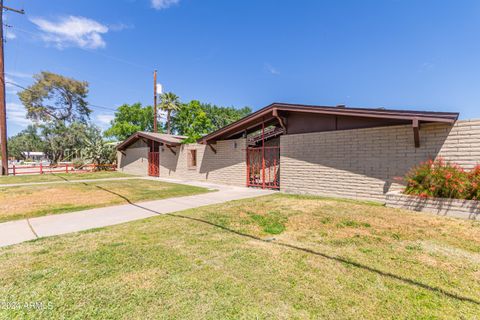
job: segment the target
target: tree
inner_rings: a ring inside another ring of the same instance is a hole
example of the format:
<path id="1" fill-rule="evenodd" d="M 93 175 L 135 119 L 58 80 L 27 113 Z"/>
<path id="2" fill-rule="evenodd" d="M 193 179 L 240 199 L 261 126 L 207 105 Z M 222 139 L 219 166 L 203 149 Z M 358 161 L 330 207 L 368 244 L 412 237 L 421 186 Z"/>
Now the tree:
<path id="1" fill-rule="evenodd" d="M 175 131 L 176 132 L 181 135 L 186 135 L 188 138 L 182 142 L 187 143 L 191 143 L 195 142 L 205 134 L 209 133 L 213 127 L 211 120 L 207 116 L 206 112 L 203 110 L 199 101 L 194 100 L 189 103 L 181 105 L 180 109 L 176 112 L 174 117 L 172 120 L 172 124 Z"/>
<path id="2" fill-rule="evenodd" d="M 88 104 L 86 100 L 88 92 L 88 83 L 86 82 L 77 80 L 53 73 L 44 71 L 39 74 L 34 75 L 35 83 L 19 93 L 18 96 L 27 110 L 27 117 L 37 121 L 59 121 L 72 123 L 76 121 L 83 122 L 87 121 L 92 110 L 88 108 Z"/>
<path id="3" fill-rule="evenodd" d="M 237 109 L 233 107 L 220 107 L 215 105 L 207 104 L 202 104 L 201 107 L 206 112 L 207 116 L 211 121 L 213 126 L 212 130 L 214 131 L 224 127 L 229 124 L 238 120 L 246 116 L 252 112 L 251 108 L 247 107 L 244 107 L 240 109 Z"/>
<path id="4" fill-rule="evenodd" d="M 27 128 L 16 135 L 8 139 L 8 147 L 9 157 L 14 157 L 17 159 L 25 159 L 26 157 L 23 152 L 32 151 L 44 151 L 44 144 L 41 138 L 38 133 L 37 127 L 33 125 L 29 125 Z"/>
<path id="5" fill-rule="evenodd" d="M 161 97 L 160 108 L 165 111 L 166 111 L 167 115 L 167 119 L 166 123 L 167 129 L 167 134 L 171 134 L 171 113 L 180 109 L 182 105 L 178 96 L 171 92 L 169 92 L 161 95 Z"/>
<path id="6" fill-rule="evenodd" d="M 124 140 L 137 131 L 153 131 L 153 108 L 149 106 L 142 107 L 141 103 L 136 103 L 131 105 L 124 104 L 118 108 L 114 119 L 111 123 L 111 127 L 104 132 L 105 136 L 110 137 L 114 137 L 120 140 Z"/>
<path id="7" fill-rule="evenodd" d="M 74 122 L 70 124 L 66 124 L 61 121 L 57 122 L 49 122 L 41 126 L 41 137 L 44 142 L 44 151 L 47 157 L 55 164 L 63 158 L 66 150 L 76 149 L 78 150 L 84 147 L 87 135 L 88 126 L 86 124 L 79 122 Z"/>

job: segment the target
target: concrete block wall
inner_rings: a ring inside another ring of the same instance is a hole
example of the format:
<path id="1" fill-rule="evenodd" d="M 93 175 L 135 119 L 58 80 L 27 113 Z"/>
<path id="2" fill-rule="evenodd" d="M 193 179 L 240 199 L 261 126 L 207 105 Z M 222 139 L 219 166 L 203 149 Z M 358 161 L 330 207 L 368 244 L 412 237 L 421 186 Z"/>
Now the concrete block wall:
<path id="1" fill-rule="evenodd" d="M 432 213 L 437 215 L 448 216 L 459 218 L 476 220 L 480 218 L 480 201 L 470 200 L 464 200 L 440 198 L 421 198 L 417 196 L 406 195 L 398 192 L 389 192 L 386 196 L 386 205 L 387 207 L 404 209 L 409 210 Z"/>
<path id="2" fill-rule="evenodd" d="M 245 154 L 246 144 L 246 139 L 236 139 L 232 140 L 219 141 L 213 146 L 216 150 L 216 154 L 209 146 L 198 144 L 187 144 L 172 148 L 176 154 L 172 152 L 166 147 L 160 147 L 160 176 L 169 178 L 180 179 L 186 179 L 234 185 L 245 186 L 246 180 L 245 174 L 246 170 Z M 193 169 L 188 167 L 187 162 L 188 152 L 192 149 L 197 150 L 197 166 Z"/>
<path id="3" fill-rule="evenodd" d="M 128 148 L 122 151 L 123 152 L 117 151 L 117 168 L 119 172 L 124 172 L 130 174 L 145 176 L 148 174 L 148 155 L 149 149 L 145 142 L 138 140 L 132 145 Z"/>
<path id="4" fill-rule="evenodd" d="M 480 120 L 459 121 L 453 126 L 441 124 L 423 124 L 420 129 L 420 148 L 415 148 L 412 127 L 408 125 L 339 131 L 323 132 L 280 136 L 281 151 L 281 191 L 291 193 L 312 194 L 384 201 L 387 192 L 404 188 L 396 182 L 395 177 L 403 177 L 408 170 L 423 161 L 440 157 L 459 164 L 468 170 L 480 162 Z"/>

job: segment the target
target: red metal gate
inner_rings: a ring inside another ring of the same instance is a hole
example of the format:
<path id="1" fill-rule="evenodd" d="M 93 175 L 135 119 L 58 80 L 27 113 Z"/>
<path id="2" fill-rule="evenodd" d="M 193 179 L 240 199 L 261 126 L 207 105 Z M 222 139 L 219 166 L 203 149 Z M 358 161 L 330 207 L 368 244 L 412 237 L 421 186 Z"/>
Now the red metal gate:
<path id="1" fill-rule="evenodd" d="M 151 176 L 159 177 L 160 172 L 159 165 L 159 152 L 149 152 L 148 155 L 148 175 Z"/>
<path id="2" fill-rule="evenodd" d="M 270 189 L 280 189 L 280 146 L 273 146 L 271 147 L 255 147 L 247 148 L 247 160 L 246 158 L 247 166 L 247 186 L 252 187 L 258 187 Z"/>

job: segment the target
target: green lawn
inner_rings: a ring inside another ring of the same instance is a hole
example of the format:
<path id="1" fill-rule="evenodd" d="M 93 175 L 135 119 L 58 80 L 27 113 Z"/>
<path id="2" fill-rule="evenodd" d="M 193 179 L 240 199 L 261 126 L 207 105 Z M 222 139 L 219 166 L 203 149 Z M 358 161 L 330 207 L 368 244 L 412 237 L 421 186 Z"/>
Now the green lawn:
<path id="1" fill-rule="evenodd" d="M 135 179 L 128 180 L 96 181 L 66 184 L 61 183 L 25 186 L 12 186 L 0 188 L 0 222 L 32 217 L 69 212 L 126 203 L 160 199 L 203 193 L 209 191 L 203 188 L 151 180 Z"/>
<path id="2" fill-rule="evenodd" d="M 33 175 L 4 176 L 0 176 L 0 185 L 5 184 L 29 183 L 36 182 L 53 182 L 69 180 L 70 181 L 76 180 L 91 179 L 109 178 L 126 177 L 131 177 L 131 175 L 125 174 L 120 172 L 112 171 L 98 171 L 100 172 L 84 173 L 57 173 L 53 174 Z"/>
<path id="3" fill-rule="evenodd" d="M 0 310 L 0 316 L 7 318 L 83 319 L 90 318 L 113 319 L 206 319 L 364 319 L 425 319 L 446 318 L 477 319 L 480 314 L 480 223 L 407 212 L 371 204 L 278 194 L 261 198 L 232 202 L 85 232 L 44 239 L 0 249 L 0 300 L 15 303 L 36 302 L 47 307 L 41 311 L 25 307 L 15 310 Z"/>

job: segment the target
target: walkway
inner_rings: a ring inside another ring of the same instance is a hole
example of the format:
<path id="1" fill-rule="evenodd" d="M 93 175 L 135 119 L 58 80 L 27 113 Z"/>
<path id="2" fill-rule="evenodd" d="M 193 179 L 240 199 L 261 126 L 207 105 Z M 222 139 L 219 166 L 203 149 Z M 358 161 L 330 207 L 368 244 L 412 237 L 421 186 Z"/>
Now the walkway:
<path id="1" fill-rule="evenodd" d="M 0 223 L 0 247 L 11 245 L 38 238 L 64 234 L 68 233 L 109 226 L 159 215 L 213 204 L 217 204 L 229 201 L 260 196 L 274 193 L 275 191 L 248 188 L 213 184 L 201 182 L 156 178 L 155 179 L 162 181 L 192 185 L 218 190 L 219 191 L 204 194 L 159 200 L 100 208 L 68 213 Z"/>

